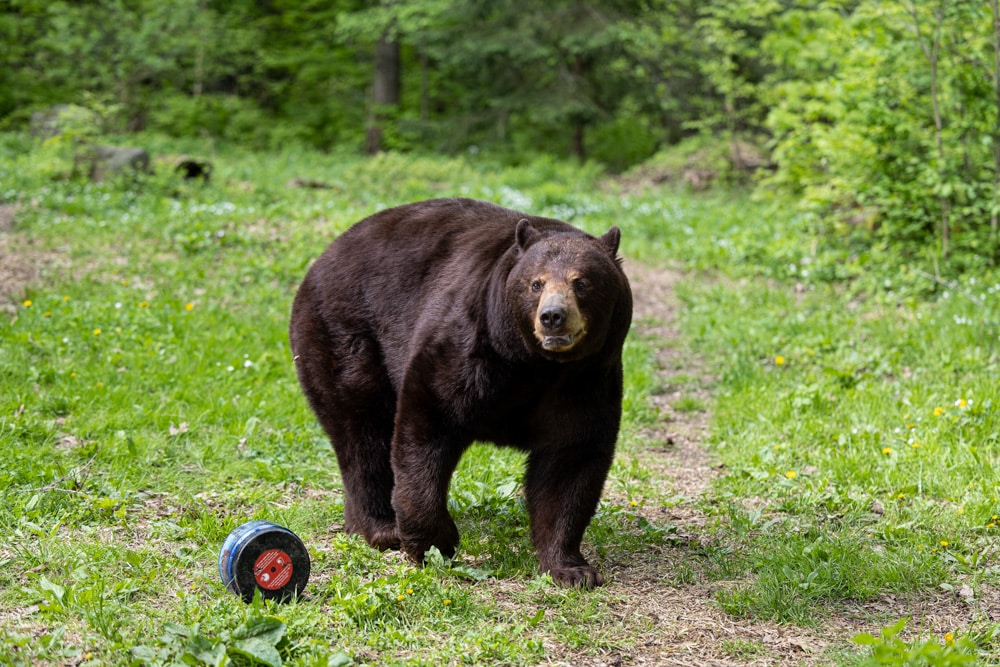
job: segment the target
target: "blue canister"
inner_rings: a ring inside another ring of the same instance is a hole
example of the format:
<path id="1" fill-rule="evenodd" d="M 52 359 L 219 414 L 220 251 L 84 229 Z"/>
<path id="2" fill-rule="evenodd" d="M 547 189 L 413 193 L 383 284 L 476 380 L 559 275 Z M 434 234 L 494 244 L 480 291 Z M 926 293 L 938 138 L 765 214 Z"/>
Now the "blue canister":
<path id="1" fill-rule="evenodd" d="M 232 531 L 223 543 L 218 562 L 220 577 L 228 589 L 248 602 L 252 601 L 255 591 L 259 590 L 263 598 L 285 601 L 299 595 L 305 587 L 310 573 L 310 559 L 304 544 L 295 534 L 286 528 L 268 521 L 254 520 L 243 524 Z"/>

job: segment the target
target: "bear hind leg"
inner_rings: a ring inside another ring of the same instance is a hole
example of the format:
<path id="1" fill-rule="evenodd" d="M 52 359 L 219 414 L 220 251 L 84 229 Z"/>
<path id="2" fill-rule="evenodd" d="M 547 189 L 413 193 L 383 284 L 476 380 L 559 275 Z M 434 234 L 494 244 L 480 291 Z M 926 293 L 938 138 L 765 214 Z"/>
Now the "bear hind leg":
<path id="1" fill-rule="evenodd" d="M 298 375 L 304 394 L 335 450 L 344 488 L 345 531 L 362 535 L 371 546 L 381 549 L 399 548 L 400 543 L 392 501 L 394 479 L 390 456 L 396 400 L 376 342 L 367 337 L 341 330 L 334 334 L 302 307 L 293 316 L 292 341 Z"/>

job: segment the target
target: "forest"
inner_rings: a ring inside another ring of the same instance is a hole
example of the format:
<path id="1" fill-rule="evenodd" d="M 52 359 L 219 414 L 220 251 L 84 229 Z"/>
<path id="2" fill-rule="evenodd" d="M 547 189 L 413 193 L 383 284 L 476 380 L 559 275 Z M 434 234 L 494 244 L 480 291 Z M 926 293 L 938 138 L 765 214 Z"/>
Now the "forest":
<path id="1" fill-rule="evenodd" d="M 513 163 L 542 154 L 593 161 L 614 174 L 646 167 L 662 180 L 676 179 L 686 171 L 692 185 L 749 183 L 760 197 L 790 200 L 817 220 L 817 233 L 845 248 L 892 248 L 901 260 L 960 274 L 994 265 L 1000 255 L 1000 19 L 996 0 L 554 0 L 403 0 L 376 2 L 352 0 L 80 0 L 6 0 L 0 7 L 0 129 L 24 128 L 40 110 L 67 103 L 88 111 L 76 116 L 75 134 L 151 132 L 266 148 L 298 144 L 323 150 L 392 151 L 456 154 L 484 151 Z"/>

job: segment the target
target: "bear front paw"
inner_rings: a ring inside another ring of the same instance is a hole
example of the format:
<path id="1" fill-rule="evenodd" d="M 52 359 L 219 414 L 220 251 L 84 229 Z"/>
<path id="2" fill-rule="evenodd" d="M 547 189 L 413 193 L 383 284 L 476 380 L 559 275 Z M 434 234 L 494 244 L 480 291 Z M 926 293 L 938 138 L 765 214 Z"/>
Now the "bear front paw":
<path id="1" fill-rule="evenodd" d="M 602 574 L 595 568 L 587 564 L 583 565 L 558 567 L 552 567 L 547 570 L 550 575 L 555 582 L 564 586 L 576 588 L 592 589 L 603 584 L 605 580 Z"/>
<path id="2" fill-rule="evenodd" d="M 436 547 L 443 556 L 450 559 L 455 555 L 459 540 L 459 534 L 456 526 L 449 518 L 448 522 L 439 528 L 431 534 L 402 534 L 402 550 L 408 558 L 417 563 L 424 563 L 425 555 L 432 547 Z"/>

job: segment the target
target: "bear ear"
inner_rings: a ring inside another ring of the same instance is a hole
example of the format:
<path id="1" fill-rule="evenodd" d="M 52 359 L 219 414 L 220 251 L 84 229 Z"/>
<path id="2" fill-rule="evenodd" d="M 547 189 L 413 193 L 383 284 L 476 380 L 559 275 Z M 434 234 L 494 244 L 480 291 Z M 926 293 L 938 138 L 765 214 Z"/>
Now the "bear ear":
<path id="1" fill-rule="evenodd" d="M 602 245 L 606 247 L 613 259 L 616 257 L 619 246 L 621 237 L 621 230 L 616 226 L 612 226 L 605 234 L 598 239 Z"/>
<path id="2" fill-rule="evenodd" d="M 522 219 L 518 221 L 515 232 L 515 238 L 518 249 L 522 251 L 526 249 L 540 236 L 540 232 L 532 226 L 528 219 Z"/>

